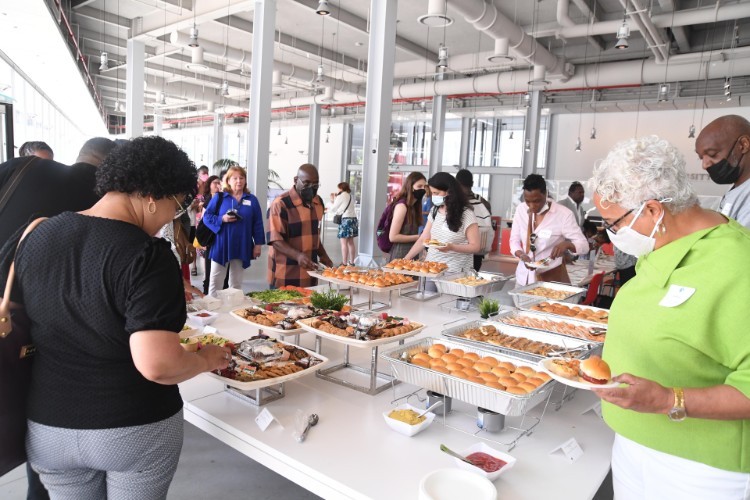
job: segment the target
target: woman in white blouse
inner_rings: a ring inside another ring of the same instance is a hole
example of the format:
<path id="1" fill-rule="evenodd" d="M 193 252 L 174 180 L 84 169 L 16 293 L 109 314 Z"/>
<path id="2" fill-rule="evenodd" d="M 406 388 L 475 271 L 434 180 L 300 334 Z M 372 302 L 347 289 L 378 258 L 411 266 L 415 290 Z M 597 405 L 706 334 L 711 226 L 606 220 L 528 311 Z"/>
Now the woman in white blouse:
<path id="1" fill-rule="evenodd" d="M 473 269 L 473 255 L 480 251 L 480 239 L 477 219 L 470 205 L 467 196 L 453 176 L 445 172 L 439 172 L 429 179 L 428 184 L 430 188 L 433 208 L 430 212 L 425 229 L 405 258 L 411 259 L 418 255 L 425 247 L 425 243 L 433 240 L 442 243 L 439 247 L 428 247 L 427 260 L 447 263 L 449 271 L 457 271 Z"/>
<path id="2" fill-rule="evenodd" d="M 335 194 L 331 194 L 333 205 L 331 210 L 334 215 L 341 215 L 342 219 L 339 226 L 338 235 L 341 244 L 342 258 L 344 264 L 353 264 L 357 254 L 356 253 L 354 238 L 358 236 L 358 220 L 356 216 L 355 203 L 351 191 L 350 185 L 346 182 L 342 182 L 337 185 L 339 191 Z"/>
<path id="3" fill-rule="evenodd" d="M 520 259 L 516 272 L 517 287 L 540 281 L 553 281 L 571 283 L 563 260 L 563 255 L 567 249 L 580 255 L 589 252 L 589 243 L 581 231 L 571 210 L 547 198 L 546 180 L 539 174 L 531 174 L 524 180 L 523 189 L 524 202 L 517 207 L 514 217 L 510 239 L 510 248 L 513 255 Z M 549 258 L 549 262 L 537 272 L 527 264 L 537 263 Z"/>

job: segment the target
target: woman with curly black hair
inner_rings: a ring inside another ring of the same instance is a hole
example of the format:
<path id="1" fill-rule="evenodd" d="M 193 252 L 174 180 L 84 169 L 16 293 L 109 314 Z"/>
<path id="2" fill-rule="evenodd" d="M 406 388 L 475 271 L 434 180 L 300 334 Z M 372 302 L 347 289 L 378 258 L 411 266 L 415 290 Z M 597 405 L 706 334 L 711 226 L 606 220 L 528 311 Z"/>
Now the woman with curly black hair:
<path id="1" fill-rule="evenodd" d="M 196 189 L 196 170 L 186 154 L 173 143 L 159 137 L 141 137 L 115 148 L 97 170 L 97 190 L 103 198 L 90 209 L 79 213 L 67 212 L 43 222 L 22 240 L 15 258 L 17 289 L 32 323 L 31 335 L 37 349 L 29 394 L 27 448 L 29 464 L 38 472 L 52 498 L 164 499 L 177 466 L 183 438 L 182 402 L 177 384 L 205 371 L 226 368 L 230 358 L 229 349 L 208 344 L 199 352 L 188 352 L 180 346 L 179 334 L 186 320 L 186 306 L 179 266 L 167 242 L 153 236 L 183 209 L 184 199 Z M 7 264 L 21 235 L 16 234 L 0 253 Z"/>
<path id="2" fill-rule="evenodd" d="M 473 255 L 480 250 L 480 239 L 477 219 L 470 206 L 468 198 L 454 177 L 446 172 L 439 172 L 430 178 L 428 182 L 431 193 L 433 208 L 430 212 L 425 229 L 405 258 L 410 259 L 418 255 L 424 248 L 428 248 L 427 260 L 447 263 L 449 271 L 458 271 L 473 268 Z"/>

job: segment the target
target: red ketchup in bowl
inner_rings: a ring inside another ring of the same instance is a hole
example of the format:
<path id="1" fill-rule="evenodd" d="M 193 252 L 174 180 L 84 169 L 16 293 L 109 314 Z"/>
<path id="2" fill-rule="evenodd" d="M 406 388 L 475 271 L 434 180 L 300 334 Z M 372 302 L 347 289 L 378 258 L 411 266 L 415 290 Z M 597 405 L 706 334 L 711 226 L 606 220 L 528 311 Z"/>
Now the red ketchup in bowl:
<path id="1" fill-rule="evenodd" d="M 472 464 L 486 472 L 491 473 L 497 471 L 507 464 L 506 462 L 485 453 L 479 452 L 470 454 L 466 457 Z"/>
<path id="2" fill-rule="evenodd" d="M 199 313 L 195 315 L 198 317 L 208 317 L 212 316 L 208 313 Z"/>

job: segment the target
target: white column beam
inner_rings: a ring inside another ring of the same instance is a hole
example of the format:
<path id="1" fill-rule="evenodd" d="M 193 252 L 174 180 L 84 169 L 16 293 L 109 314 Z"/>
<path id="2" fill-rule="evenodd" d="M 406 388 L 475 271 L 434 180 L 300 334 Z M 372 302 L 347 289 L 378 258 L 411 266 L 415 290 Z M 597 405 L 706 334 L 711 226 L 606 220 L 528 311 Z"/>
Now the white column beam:
<path id="1" fill-rule="evenodd" d="M 365 116 L 364 144 L 363 186 L 367 186 L 362 193 L 360 224 L 359 251 L 361 260 L 371 261 L 378 251 L 376 243 L 376 225 L 386 203 L 390 133 L 395 52 L 397 5 L 397 0 L 371 0 L 371 18 L 366 98 L 367 105 Z"/>
<path id="2" fill-rule="evenodd" d="M 268 174 L 269 166 L 270 134 L 274 45 L 276 0 L 254 0 L 254 10 L 253 55 L 252 59 L 250 108 L 248 124 L 247 149 L 248 185 L 259 201 L 261 208 L 264 213 L 267 202 Z"/>
<path id="3" fill-rule="evenodd" d="M 524 133 L 524 152 L 522 168 L 522 175 L 524 178 L 528 175 L 537 171 L 539 133 L 541 117 L 541 106 L 542 92 L 538 90 L 530 91 L 530 107 L 527 108 Z"/>
<path id="4" fill-rule="evenodd" d="M 308 163 L 319 167 L 320 145 L 321 109 L 322 109 L 320 104 L 315 104 L 310 106 L 309 111 L 308 142 Z"/>
<path id="5" fill-rule="evenodd" d="M 163 114 L 159 113 L 154 115 L 154 134 L 158 136 L 162 136 L 163 134 L 163 121 L 164 117 Z"/>
<path id="6" fill-rule="evenodd" d="M 213 126 L 212 147 L 211 151 L 212 155 L 209 159 L 210 163 L 209 164 L 210 168 L 213 169 L 213 164 L 218 160 L 223 158 L 224 134 L 224 116 L 220 113 L 214 113 Z M 210 172 L 216 176 L 220 172 L 214 172 Z M 250 175 L 249 171 L 247 175 Z"/>
<path id="7" fill-rule="evenodd" d="M 127 62 L 128 60 L 126 75 L 126 134 L 128 138 L 134 138 L 143 135 L 144 90 L 145 44 L 142 40 L 129 39 L 127 43 Z"/>
<path id="8" fill-rule="evenodd" d="M 447 100 L 446 96 L 433 96 L 432 107 L 432 116 L 430 150 L 430 158 L 429 162 L 428 179 L 442 170 L 443 162 L 443 153 L 445 126 L 445 120 Z M 439 72 L 436 77 L 436 80 L 443 80 L 443 71 L 438 69 Z"/>

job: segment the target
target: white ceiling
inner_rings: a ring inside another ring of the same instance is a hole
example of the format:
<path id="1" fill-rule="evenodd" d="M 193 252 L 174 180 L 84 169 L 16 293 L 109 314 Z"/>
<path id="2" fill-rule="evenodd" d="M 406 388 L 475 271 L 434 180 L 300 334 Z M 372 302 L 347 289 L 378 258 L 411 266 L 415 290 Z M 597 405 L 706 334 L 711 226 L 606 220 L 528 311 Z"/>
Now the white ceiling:
<path id="1" fill-rule="evenodd" d="M 69 0 L 70 8 L 63 12 L 70 21 L 83 54 L 89 58 L 88 69 L 109 115 L 123 115 L 113 107 L 125 99 L 126 41 L 132 35 L 146 42 L 146 110 L 151 114 L 162 90 L 166 93 L 168 106 L 162 108 L 165 118 L 207 113 L 211 105 L 229 104 L 246 110 L 252 45 L 253 2 L 245 0 Z M 283 74 L 283 86 L 274 88 L 276 99 L 308 96 L 324 90 L 310 77 L 322 63 L 327 77 L 360 86 L 362 97 L 366 78 L 370 2 L 366 0 L 330 0 L 332 16 L 317 16 L 315 10 L 318 0 L 277 0 L 275 58 Z M 576 26 L 610 21 L 617 28 L 626 13 L 622 4 L 650 6 L 649 16 L 669 16 L 715 7 L 716 1 L 705 0 L 493 0 L 501 13 L 538 41 L 542 47 L 580 68 L 614 61 L 653 60 L 654 55 L 632 20 L 629 50 L 615 50 L 615 29 L 593 36 L 561 36 L 564 27 L 558 21 L 559 1 L 569 5 L 568 15 Z M 523 60 L 507 67 L 489 63 L 485 58 L 493 51 L 494 39 L 471 26 L 455 9 L 453 0 L 448 3 L 447 13 L 455 22 L 444 28 L 427 28 L 416 19 L 427 12 L 427 0 L 402 0 L 398 3 L 395 84 L 429 81 L 434 75 L 440 44 L 449 47 L 448 79 L 512 70 L 518 72 L 518 81 L 528 81 L 530 66 Z M 660 36 L 669 42 L 671 57 L 721 50 L 724 55 L 750 45 L 750 16 L 728 21 L 705 22 L 705 17 L 685 26 L 656 28 Z M 694 78 L 673 83 L 677 89 L 670 104 L 652 102 L 647 109 L 669 106 L 673 109 L 694 106 L 698 95 L 722 94 L 722 80 L 705 82 L 697 70 Z M 176 26 L 183 35 L 187 35 L 195 17 L 203 45 L 216 44 L 222 51 L 205 51 L 204 58 L 210 69 L 204 73 L 191 72 L 184 66 L 190 62 L 191 49 L 170 43 L 170 35 Z M 644 89 L 611 85 L 597 94 L 599 100 L 610 101 L 612 110 L 641 106 Z M 547 87 L 548 106 L 559 105 L 556 112 L 577 112 L 589 105 L 589 99 L 576 92 L 557 92 L 554 78 Z M 4 1 L 0 9 L 0 22 L 22 20 L 26 3 L 46 3 L 54 13 L 55 0 Z M 463 106 L 517 107 L 518 100 L 504 95 L 464 98 Z M 750 84 L 749 76 L 739 71 L 733 76 L 733 93 L 740 98 Z M 245 52 L 244 72 L 235 59 L 224 57 L 223 46 Z M 109 55 L 111 69 L 99 71 L 99 54 L 105 49 Z M 226 78 L 230 86 L 230 97 L 222 99 L 216 90 Z M 733 0 L 718 2 L 723 7 L 750 3 Z M 733 42 L 735 23 L 739 35 Z M 357 97 L 351 93 L 342 100 Z M 35 60 L 29 54 L 28 65 Z"/>

